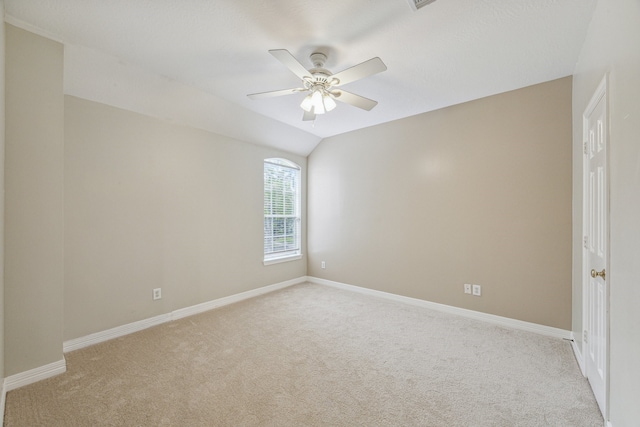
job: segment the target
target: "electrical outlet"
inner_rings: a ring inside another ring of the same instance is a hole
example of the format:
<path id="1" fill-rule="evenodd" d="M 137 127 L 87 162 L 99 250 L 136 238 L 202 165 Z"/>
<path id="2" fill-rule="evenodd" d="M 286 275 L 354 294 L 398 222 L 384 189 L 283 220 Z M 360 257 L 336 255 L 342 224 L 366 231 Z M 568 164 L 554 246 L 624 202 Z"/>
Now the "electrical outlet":
<path id="1" fill-rule="evenodd" d="M 161 289 L 162 288 L 156 288 L 154 289 L 153 290 L 153 300 L 157 300 L 162 298 Z"/>
<path id="2" fill-rule="evenodd" d="M 325 261 L 322 261 L 321 264 L 321 268 L 323 269 L 327 268 L 326 267 Z"/>
<path id="3" fill-rule="evenodd" d="M 472 285 L 470 284 L 464 284 L 464 293 L 467 294 L 471 294 L 472 292 Z"/>
<path id="4" fill-rule="evenodd" d="M 472 294 L 475 296 L 481 296 L 481 285 L 477 285 L 475 283 L 472 287 Z"/>

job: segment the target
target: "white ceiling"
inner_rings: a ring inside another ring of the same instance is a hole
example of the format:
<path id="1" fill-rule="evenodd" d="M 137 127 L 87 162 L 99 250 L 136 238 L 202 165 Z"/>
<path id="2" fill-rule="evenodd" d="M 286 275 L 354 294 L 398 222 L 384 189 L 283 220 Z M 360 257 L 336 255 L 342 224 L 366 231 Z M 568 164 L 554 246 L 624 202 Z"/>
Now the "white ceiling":
<path id="1" fill-rule="evenodd" d="M 247 141 L 272 146 L 306 156 L 323 138 L 570 75 L 572 74 L 596 0 L 438 0 L 414 13 L 406 0 L 251 0 L 5 0 L 6 21 L 65 43 L 65 92 L 94 100 L 210 130 Z M 378 55 L 388 67 L 387 71 L 350 84 L 345 89 L 380 102 L 370 113 L 342 103 L 332 112 L 318 117 L 315 124 L 302 121 L 301 94 L 254 101 L 247 99 L 246 94 L 301 86 L 296 76 L 268 53 L 268 49 L 287 49 L 308 69 L 311 65 L 307 57 L 317 47 L 329 47 L 330 55 L 325 67 L 335 73 Z"/>

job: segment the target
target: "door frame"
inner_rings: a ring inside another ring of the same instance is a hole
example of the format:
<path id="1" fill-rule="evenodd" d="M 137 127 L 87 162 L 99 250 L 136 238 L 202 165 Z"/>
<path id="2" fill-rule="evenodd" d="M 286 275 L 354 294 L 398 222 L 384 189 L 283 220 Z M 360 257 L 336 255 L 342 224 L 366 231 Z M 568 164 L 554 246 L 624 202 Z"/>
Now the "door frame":
<path id="1" fill-rule="evenodd" d="M 605 321 L 606 338 L 605 343 L 605 370 L 604 374 L 605 392 L 603 417 L 606 423 L 608 419 L 609 406 L 610 340 L 610 285 L 611 281 L 610 264 L 610 163 L 610 154 L 608 88 L 608 76 L 605 74 L 590 100 L 582 115 L 583 127 L 582 137 L 583 151 L 582 157 L 583 161 L 582 186 L 583 205 L 582 218 L 582 274 L 582 357 L 584 361 L 582 368 L 584 377 L 588 376 L 586 359 L 588 352 L 587 343 L 585 337 L 589 323 L 589 276 L 588 272 L 589 262 L 589 253 L 585 243 L 585 238 L 588 234 L 588 217 L 589 213 L 588 188 L 589 178 L 588 157 L 586 153 L 588 141 L 588 118 L 593 112 L 598 103 L 603 99 L 605 104 L 605 140 L 606 148 L 605 161 L 606 169 L 605 173 L 606 185 L 606 224 L 607 234 L 605 265 L 607 275 L 605 296 L 606 300 Z"/>

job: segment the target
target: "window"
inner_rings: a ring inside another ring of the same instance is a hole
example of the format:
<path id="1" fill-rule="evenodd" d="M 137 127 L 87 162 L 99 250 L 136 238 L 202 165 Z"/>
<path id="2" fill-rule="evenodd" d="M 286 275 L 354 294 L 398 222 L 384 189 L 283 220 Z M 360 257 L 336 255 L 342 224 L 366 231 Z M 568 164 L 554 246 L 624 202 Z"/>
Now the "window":
<path id="1" fill-rule="evenodd" d="M 273 158 L 264 160 L 264 265 L 301 258 L 301 211 L 300 180 L 301 171 L 299 166 L 287 160 Z"/>

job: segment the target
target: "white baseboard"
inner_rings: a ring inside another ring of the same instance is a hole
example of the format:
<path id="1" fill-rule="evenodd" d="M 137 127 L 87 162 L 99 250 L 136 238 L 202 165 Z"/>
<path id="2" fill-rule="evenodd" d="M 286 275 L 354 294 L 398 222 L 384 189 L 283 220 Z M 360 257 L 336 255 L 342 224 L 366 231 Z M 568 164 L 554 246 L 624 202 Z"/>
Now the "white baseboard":
<path id="1" fill-rule="evenodd" d="M 301 283 L 306 282 L 306 277 L 302 277 L 267 286 L 225 297 L 188 307 L 175 310 L 169 313 L 138 321 L 67 341 L 63 342 L 63 352 L 67 352 L 80 349 L 86 347 L 136 332 L 164 323 L 200 313 L 261 295 Z"/>
<path id="2" fill-rule="evenodd" d="M 63 342 L 63 352 L 65 353 L 76 350 L 126 335 L 154 326 L 167 322 L 171 320 L 171 313 L 167 313 L 150 318 L 123 325 L 99 332 L 90 334 L 86 336 L 66 341 Z"/>
<path id="3" fill-rule="evenodd" d="M 171 313 L 171 320 L 175 320 L 207 311 L 258 296 L 288 287 L 297 284 L 302 283 L 306 281 L 306 277 L 302 277 L 271 285 L 266 286 L 226 297 L 221 298 L 181 309 L 176 310 Z"/>
<path id="4" fill-rule="evenodd" d="M 571 334 L 571 344 L 574 354 L 576 360 L 578 364 L 582 374 L 586 377 L 586 371 L 584 363 L 584 359 L 581 350 L 578 346 L 575 340 L 575 335 L 572 331 Z"/>
<path id="5" fill-rule="evenodd" d="M 66 363 L 64 358 L 61 360 L 23 372 L 6 377 L 3 384 L 4 392 L 10 391 L 26 385 L 34 383 L 66 372 Z"/>
<path id="6" fill-rule="evenodd" d="M 494 315 L 432 302 L 428 301 L 375 290 L 314 277 L 308 276 L 307 281 L 313 283 L 325 285 L 392 300 L 422 307 L 438 311 L 457 315 L 510 328 L 532 332 L 551 337 L 565 339 L 571 339 L 571 331 Z"/>
<path id="7" fill-rule="evenodd" d="M 0 399 L 0 427 L 4 426 L 3 425 L 7 392 L 66 372 L 66 362 L 64 358 L 63 359 L 40 367 L 6 377 L 2 382 L 2 387 Z"/>

